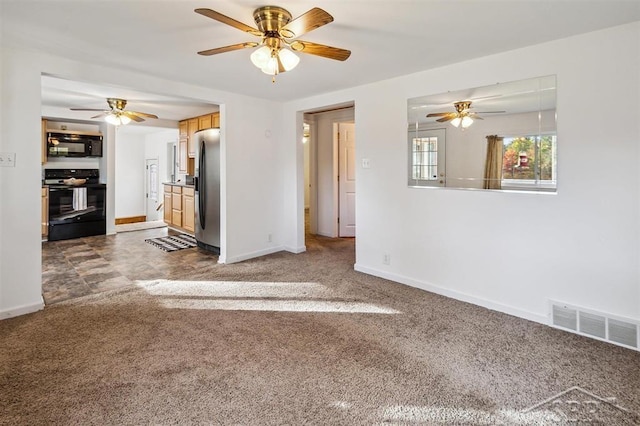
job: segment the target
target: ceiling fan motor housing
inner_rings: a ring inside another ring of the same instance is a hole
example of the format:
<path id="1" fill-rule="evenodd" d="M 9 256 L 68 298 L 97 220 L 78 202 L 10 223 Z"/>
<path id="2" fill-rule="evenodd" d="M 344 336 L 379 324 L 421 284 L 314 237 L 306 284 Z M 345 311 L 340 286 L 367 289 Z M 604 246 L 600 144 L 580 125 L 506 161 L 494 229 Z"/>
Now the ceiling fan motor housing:
<path id="1" fill-rule="evenodd" d="M 124 110 L 126 106 L 127 101 L 123 99 L 113 98 L 108 98 L 107 100 L 108 104 L 112 110 Z"/>
<path id="2" fill-rule="evenodd" d="M 274 6 L 265 6 L 255 10 L 253 16 L 259 30 L 269 36 L 274 36 L 278 37 L 280 29 L 289 23 L 293 16 L 286 10 L 280 7 Z"/>

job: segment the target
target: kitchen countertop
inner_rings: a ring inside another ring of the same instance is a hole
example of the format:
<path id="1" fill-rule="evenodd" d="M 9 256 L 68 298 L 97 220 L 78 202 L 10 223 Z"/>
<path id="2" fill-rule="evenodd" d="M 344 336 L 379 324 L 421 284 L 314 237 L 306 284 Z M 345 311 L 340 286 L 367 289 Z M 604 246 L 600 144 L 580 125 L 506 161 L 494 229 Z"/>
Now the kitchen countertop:
<path id="1" fill-rule="evenodd" d="M 194 187 L 194 185 L 192 184 L 187 184 L 183 182 L 164 182 L 161 184 L 166 185 L 178 186 L 189 187 Z"/>

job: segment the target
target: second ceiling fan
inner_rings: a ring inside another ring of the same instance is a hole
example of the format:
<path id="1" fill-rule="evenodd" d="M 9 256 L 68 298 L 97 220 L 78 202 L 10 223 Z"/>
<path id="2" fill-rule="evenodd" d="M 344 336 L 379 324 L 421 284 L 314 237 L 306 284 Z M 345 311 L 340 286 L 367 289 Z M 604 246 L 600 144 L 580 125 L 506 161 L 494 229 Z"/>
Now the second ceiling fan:
<path id="1" fill-rule="evenodd" d="M 431 113 L 425 116 L 429 118 L 434 117 L 441 117 L 436 120 L 438 122 L 449 122 L 456 127 L 462 126 L 462 128 L 467 128 L 472 124 L 474 119 L 484 119 L 477 114 L 504 113 L 507 111 L 490 111 L 480 112 L 470 111 L 472 101 L 461 101 L 453 103 L 456 112 L 445 112 Z"/>
<path id="2" fill-rule="evenodd" d="M 127 124 L 132 120 L 136 122 L 143 122 L 147 118 L 157 119 L 157 115 L 136 111 L 125 110 L 127 102 L 126 100 L 117 98 L 107 98 L 107 102 L 110 108 L 110 110 L 89 108 L 69 108 L 73 111 L 100 111 L 101 113 L 90 118 L 93 118 L 105 117 L 105 121 L 115 125 Z"/>
<path id="3" fill-rule="evenodd" d="M 195 9 L 195 12 L 233 27 L 252 35 L 261 37 L 261 42 L 245 42 L 198 52 L 198 54 L 208 56 L 248 48 L 261 47 L 253 52 L 250 60 L 265 73 L 273 76 L 292 69 L 298 64 L 299 59 L 293 52 L 305 53 L 341 61 L 347 60 L 352 52 L 348 50 L 296 39 L 301 36 L 333 21 L 333 17 L 325 11 L 319 8 L 314 8 L 292 20 L 292 15 L 283 8 L 275 6 L 265 6 L 254 10 L 253 17 L 258 28 L 252 27 L 213 10 L 204 8 Z"/>

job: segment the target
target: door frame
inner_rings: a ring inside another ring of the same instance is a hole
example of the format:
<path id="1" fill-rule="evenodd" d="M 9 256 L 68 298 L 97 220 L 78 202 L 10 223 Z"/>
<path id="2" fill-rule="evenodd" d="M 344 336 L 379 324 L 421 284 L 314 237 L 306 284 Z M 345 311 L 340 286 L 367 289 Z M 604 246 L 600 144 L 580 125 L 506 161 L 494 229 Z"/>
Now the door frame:
<path id="1" fill-rule="evenodd" d="M 310 126 L 310 204 L 309 208 L 310 222 L 310 233 L 333 238 L 337 238 L 339 234 L 338 220 L 339 214 L 338 204 L 339 200 L 338 171 L 338 152 L 337 123 L 355 123 L 355 103 L 350 104 L 320 109 L 316 111 L 310 111 L 303 113 L 303 119 L 300 123 L 300 136 L 302 132 L 302 124 L 307 122 Z M 300 155 L 300 167 L 304 170 L 304 162 L 303 155 Z M 301 216 L 304 220 L 304 202 L 301 202 L 302 208 Z M 300 195 L 304 198 L 304 187 Z M 320 161 L 324 161 L 324 165 L 320 166 Z M 325 140 L 320 140 L 321 135 Z M 326 149 L 330 147 L 330 153 Z M 319 150 L 323 150 L 322 156 Z M 321 156 L 325 160 L 320 160 Z"/>

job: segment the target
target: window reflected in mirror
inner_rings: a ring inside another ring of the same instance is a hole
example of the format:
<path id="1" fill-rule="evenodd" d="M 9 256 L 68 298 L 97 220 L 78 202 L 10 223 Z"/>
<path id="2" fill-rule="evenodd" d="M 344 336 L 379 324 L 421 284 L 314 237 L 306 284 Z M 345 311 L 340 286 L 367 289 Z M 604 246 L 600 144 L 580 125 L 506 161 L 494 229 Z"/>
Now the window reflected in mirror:
<path id="1" fill-rule="evenodd" d="M 557 185 L 556 85 L 556 76 L 542 77 L 408 99 L 408 186 L 502 190 L 548 191 L 555 192 Z"/>

